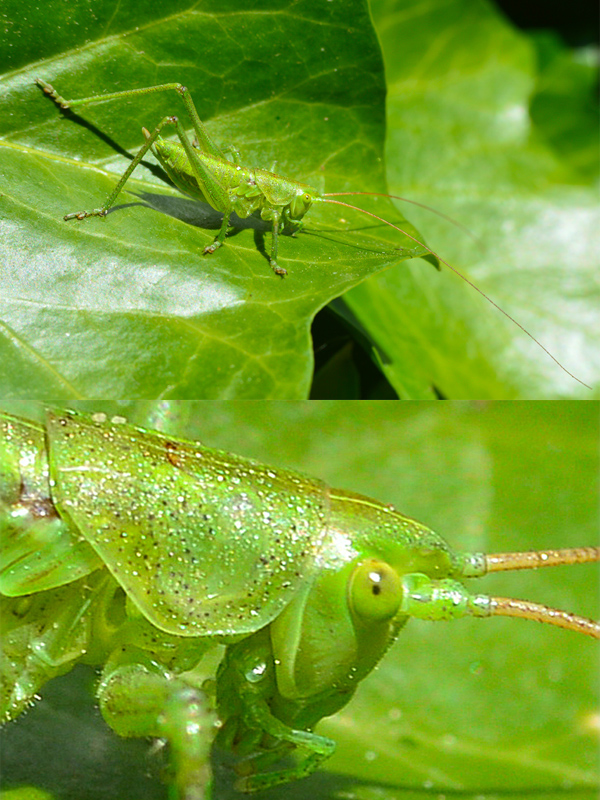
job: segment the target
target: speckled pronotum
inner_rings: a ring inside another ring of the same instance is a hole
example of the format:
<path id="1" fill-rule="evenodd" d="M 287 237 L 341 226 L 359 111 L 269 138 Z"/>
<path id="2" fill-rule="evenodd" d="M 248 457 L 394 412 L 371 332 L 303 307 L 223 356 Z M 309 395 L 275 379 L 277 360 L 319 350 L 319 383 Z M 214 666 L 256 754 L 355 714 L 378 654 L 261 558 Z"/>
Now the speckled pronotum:
<path id="1" fill-rule="evenodd" d="M 182 800 L 210 797 L 210 748 L 214 739 L 241 758 L 236 788 L 249 792 L 305 777 L 333 752 L 335 742 L 312 732 L 316 722 L 345 706 L 360 681 L 372 670 L 411 616 L 431 620 L 508 615 L 543 621 L 599 638 L 599 623 L 533 603 L 471 593 L 463 582 L 491 571 L 599 561 L 600 547 L 489 555 L 454 552 L 439 535 L 387 505 L 285 469 L 273 469 L 254 461 L 97 416 L 49 411 L 43 425 L 7 415 L 0 415 L 0 587 L 3 627 L 0 701 L 4 721 L 19 716 L 46 682 L 82 661 L 103 668 L 96 695 L 104 718 L 118 735 L 160 737 L 170 742 L 174 792 Z M 227 645 L 219 667 L 204 674 L 197 664 L 217 644 Z M 294 751 L 297 763 L 279 763 Z"/>
<path id="2" fill-rule="evenodd" d="M 403 234 L 448 267 L 480 294 L 538 345 L 561 369 L 587 388 L 591 388 L 562 365 L 543 344 L 464 275 L 411 233 L 373 213 L 333 198 L 352 195 L 376 195 L 413 202 L 404 198 L 369 192 L 320 192 L 311 186 L 263 169 L 243 166 L 239 162 L 239 152 L 233 147 L 219 147 L 209 136 L 200 118 L 187 88 L 178 82 L 69 100 L 64 99 L 49 83 L 37 78 L 36 82 L 61 109 L 73 109 L 103 102 L 174 90 L 183 100 L 195 134 L 195 142 L 191 144 L 177 116 L 165 116 L 151 133 L 143 127 L 145 142 L 101 207 L 88 211 L 71 212 L 65 215 L 66 220 L 96 216 L 105 217 L 135 169 L 148 150 L 152 151 L 175 186 L 182 192 L 208 204 L 224 216 L 215 240 L 204 248 L 204 254 L 212 253 L 224 244 L 229 229 L 232 213 L 243 219 L 258 213 L 264 221 L 272 223 L 272 243 L 269 263 L 277 275 L 284 276 L 288 272 L 277 263 L 279 233 L 285 228 L 291 231 L 300 230 L 304 217 L 314 203 L 327 203 L 347 207 L 376 219 Z M 161 132 L 168 125 L 174 125 L 179 142 L 162 139 Z"/>

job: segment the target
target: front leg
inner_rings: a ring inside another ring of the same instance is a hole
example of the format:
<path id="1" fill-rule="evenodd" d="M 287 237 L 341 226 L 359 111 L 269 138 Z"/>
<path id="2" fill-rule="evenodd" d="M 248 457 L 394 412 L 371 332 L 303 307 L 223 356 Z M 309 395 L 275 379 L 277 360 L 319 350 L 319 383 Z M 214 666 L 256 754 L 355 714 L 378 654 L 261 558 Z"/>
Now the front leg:
<path id="1" fill-rule="evenodd" d="M 269 630 L 262 629 L 249 638 L 229 647 L 217 675 L 217 700 L 220 716 L 225 722 L 219 733 L 218 743 L 244 758 L 234 767 L 239 776 L 234 787 L 240 791 L 254 792 L 297 780 L 310 774 L 334 752 L 335 744 L 332 740 L 308 731 L 293 728 L 274 715 L 271 705 L 278 695 L 276 677 Z M 299 763 L 269 772 L 264 770 L 296 749 L 299 750 Z"/>
<path id="2" fill-rule="evenodd" d="M 205 247 L 203 253 L 206 255 L 214 252 L 223 245 L 229 229 L 231 212 L 229 212 L 224 214 L 222 223 L 218 234 L 215 238 L 213 242 Z"/>
<path id="3" fill-rule="evenodd" d="M 211 769 L 210 762 L 210 751 L 217 729 L 217 717 L 212 699 L 206 692 L 191 685 L 159 665 L 142 651 L 135 648 L 120 648 L 111 658 L 104 671 L 98 690 L 100 709 L 105 720 L 116 733 L 125 737 L 160 737 L 168 740 L 175 773 L 173 782 L 177 800 L 210 800 Z"/>
<path id="4" fill-rule="evenodd" d="M 278 209 L 273 208 L 272 211 L 271 217 L 273 221 L 272 242 L 270 261 L 270 265 L 276 275 L 285 276 L 288 271 L 281 267 L 277 264 L 278 240 L 279 233 L 282 217 Z"/>
<path id="5" fill-rule="evenodd" d="M 279 740 L 278 744 L 272 749 L 252 755 L 239 765 L 238 772 L 246 771 L 250 773 L 239 777 L 235 783 L 235 789 L 245 792 L 254 792 L 268 789 L 275 786 L 300 780 L 317 770 L 319 766 L 333 754 L 336 745 L 333 740 L 309 731 L 298 730 L 286 726 L 272 715 L 266 703 L 257 703 L 255 698 L 250 697 L 251 704 L 246 705 L 246 719 L 249 724 Z M 294 766 L 266 772 L 265 768 L 277 761 L 289 751 L 290 747 L 299 748 L 307 754 Z"/>

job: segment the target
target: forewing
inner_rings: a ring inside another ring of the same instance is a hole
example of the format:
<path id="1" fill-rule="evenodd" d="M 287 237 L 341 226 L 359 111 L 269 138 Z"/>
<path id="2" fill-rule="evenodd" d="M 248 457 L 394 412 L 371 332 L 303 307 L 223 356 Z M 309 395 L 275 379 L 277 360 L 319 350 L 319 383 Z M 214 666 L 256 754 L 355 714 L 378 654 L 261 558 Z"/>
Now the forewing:
<path id="1" fill-rule="evenodd" d="M 235 635 L 255 631 L 271 621 L 290 600 L 299 586 L 312 574 L 326 526 L 328 495 L 324 484 L 286 470 L 275 470 L 252 461 L 119 423 L 112 424 L 72 412 L 47 416 L 53 499 L 62 516 L 71 520 L 144 615 L 159 628 L 180 635 Z"/>

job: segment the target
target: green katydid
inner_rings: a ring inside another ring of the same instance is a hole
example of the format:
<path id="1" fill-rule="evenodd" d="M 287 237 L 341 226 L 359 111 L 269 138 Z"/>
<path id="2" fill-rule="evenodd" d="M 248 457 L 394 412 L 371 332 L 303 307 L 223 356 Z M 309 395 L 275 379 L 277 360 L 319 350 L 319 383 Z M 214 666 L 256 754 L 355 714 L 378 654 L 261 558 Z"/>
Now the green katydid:
<path id="1" fill-rule="evenodd" d="M 0 418 L 0 589 L 3 623 L 0 697 L 3 719 L 12 719 L 28 706 L 43 683 L 82 661 L 103 667 L 97 694 L 104 719 L 121 736 L 153 736 L 169 740 L 180 800 L 204 799 L 210 783 L 209 749 L 214 739 L 241 757 L 237 788 L 250 792 L 305 777 L 333 752 L 334 742 L 311 731 L 320 719 L 341 710 L 411 617 L 430 620 L 505 615 L 534 619 L 600 638 L 600 623 L 541 605 L 468 592 L 463 581 L 494 571 L 599 561 L 600 547 L 486 555 L 454 552 L 439 535 L 385 504 L 284 469 L 274 469 L 251 460 L 95 415 L 49 411 L 43 425 L 4 414 Z M 227 646 L 219 669 L 203 673 L 203 657 L 219 643 Z M 301 756 L 296 766 L 277 763 L 294 750 Z"/>
<path id="2" fill-rule="evenodd" d="M 408 202 L 415 202 L 405 198 L 373 192 L 321 192 L 308 185 L 263 169 L 246 167 L 240 164 L 238 151 L 234 147 L 224 148 L 216 145 L 206 131 L 187 88 L 179 82 L 66 100 L 47 82 L 36 78 L 37 83 L 50 98 L 63 109 L 67 109 L 164 91 L 175 91 L 183 100 L 196 137 L 192 145 L 177 116 L 165 116 L 151 133 L 145 128 L 141 129 L 146 140 L 102 206 L 93 210 L 68 213 L 63 219 L 82 219 L 92 216 L 105 217 L 133 172 L 148 151 L 152 151 L 173 183 L 180 191 L 206 203 L 223 215 L 220 229 L 213 242 L 204 248 L 204 255 L 214 252 L 223 245 L 230 229 L 231 216 L 235 213 L 242 219 L 258 213 L 264 221 L 272 223 L 272 243 L 269 262 L 276 275 L 284 276 L 288 272 L 277 263 L 279 235 L 284 229 L 295 232 L 302 227 L 304 217 L 314 203 L 327 203 L 349 208 L 364 214 L 404 234 L 450 269 L 482 296 L 530 338 L 566 373 L 587 388 L 591 388 L 566 368 L 542 343 L 463 274 L 415 236 L 376 214 L 333 198 L 342 196 L 359 195 L 383 196 Z M 174 125 L 179 142 L 167 141 L 160 136 L 167 125 Z M 434 209 L 424 206 L 440 216 L 450 219 Z"/>

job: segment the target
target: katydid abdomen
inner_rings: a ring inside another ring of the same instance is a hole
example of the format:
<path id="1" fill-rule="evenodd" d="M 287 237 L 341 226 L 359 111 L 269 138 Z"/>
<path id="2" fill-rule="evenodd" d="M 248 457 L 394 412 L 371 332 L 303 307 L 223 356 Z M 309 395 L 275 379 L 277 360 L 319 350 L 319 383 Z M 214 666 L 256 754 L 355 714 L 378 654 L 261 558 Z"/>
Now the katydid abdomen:
<path id="1" fill-rule="evenodd" d="M 285 222 L 299 222 L 310 207 L 313 197 L 318 197 L 318 191 L 309 185 L 287 179 L 279 175 L 260 168 L 252 168 L 206 154 L 202 154 L 202 162 L 207 171 L 216 177 L 228 196 L 230 207 L 240 218 L 246 218 L 258 211 L 264 221 L 273 221 L 273 210 L 282 215 Z M 171 179 L 180 190 L 200 200 L 207 202 L 217 211 L 223 211 L 222 205 L 213 198 L 207 195 L 199 184 L 184 148 L 180 143 L 158 138 L 153 146 L 153 152 Z"/>

